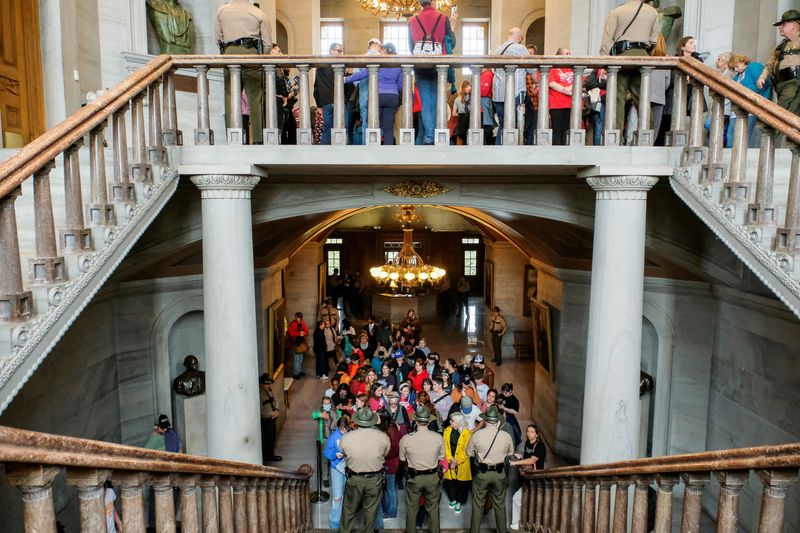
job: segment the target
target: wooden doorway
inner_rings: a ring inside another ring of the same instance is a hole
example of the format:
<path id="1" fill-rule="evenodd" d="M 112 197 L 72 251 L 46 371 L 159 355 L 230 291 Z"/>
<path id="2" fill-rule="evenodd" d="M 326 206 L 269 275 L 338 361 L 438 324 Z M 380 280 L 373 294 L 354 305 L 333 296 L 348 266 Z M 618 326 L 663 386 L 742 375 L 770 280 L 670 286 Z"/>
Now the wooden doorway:
<path id="1" fill-rule="evenodd" d="M 29 142 L 44 132 L 44 114 L 41 57 L 39 38 L 38 9 L 38 0 L 1 0 L 0 5 L 0 132 L 2 132 L 2 147 L 19 147 Z"/>

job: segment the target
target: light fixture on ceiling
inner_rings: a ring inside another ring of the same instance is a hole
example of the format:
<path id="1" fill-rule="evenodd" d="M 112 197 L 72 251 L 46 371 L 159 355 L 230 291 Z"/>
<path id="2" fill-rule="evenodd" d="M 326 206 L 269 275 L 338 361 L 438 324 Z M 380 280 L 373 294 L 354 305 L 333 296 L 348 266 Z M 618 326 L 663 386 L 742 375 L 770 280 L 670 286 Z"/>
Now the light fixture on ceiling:
<path id="1" fill-rule="evenodd" d="M 402 223 L 403 235 L 403 243 L 401 248 L 394 260 L 380 266 L 372 267 L 369 272 L 379 285 L 388 285 L 391 289 L 396 289 L 401 286 L 405 289 L 410 288 L 418 288 L 425 285 L 437 285 L 447 273 L 444 269 L 431 265 L 426 265 L 420 255 L 414 250 L 413 241 L 413 230 L 410 223 L 421 221 L 421 217 L 415 213 L 415 206 L 411 205 L 400 206 L 401 212 L 394 215 L 394 218 Z"/>
<path id="2" fill-rule="evenodd" d="M 403 16 L 411 16 L 417 13 L 422 9 L 418 0 L 357 0 L 363 9 L 372 13 L 372 15 L 385 17 L 396 16 L 398 19 Z M 451 10 L 456 4 L 458 0 L 434 0 L 434 7 L 440 12 L 444 14 L 449 14 Z"/>

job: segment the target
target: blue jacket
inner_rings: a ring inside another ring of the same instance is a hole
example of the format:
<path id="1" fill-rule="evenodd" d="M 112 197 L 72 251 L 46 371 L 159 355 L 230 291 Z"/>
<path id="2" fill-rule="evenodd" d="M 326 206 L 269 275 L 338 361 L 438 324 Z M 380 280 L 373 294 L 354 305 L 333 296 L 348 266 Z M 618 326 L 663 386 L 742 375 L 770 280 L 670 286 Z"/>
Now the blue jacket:
<path id="1" fill-rule="evenodd" d="M 734 80 L 741 84 L 747 88 L 768 99 L 771 97 L 772 87 L 770 78 L 768 78 L 764 85 L 763 89 L 759 89 L 756 83 L 763 71 L 765 67 L 762 63 L 755 62 L 751 62 L 743 72 L 735 75 Z"/>
<path id="2" fill-rule="evenodd" d="M 378 90 L 379 94 L 395 94 L 400 95 L 402 92 L 403 84 L 402 71 L 400 68 L 380 67 L 378 74 Z M 353 83 L 358 81 L 367 79 L 369 74 L 368 68 L 364 68 L 359 71 L 345 78 L 345 83 Z M 367 88 L 366 83 L 363 88 Z"/>
<path id="3" fill-rule="evenodd" d="M 340 451 L 339 444 L 343 435 L 340 429 L 337 428 L 329 437 L 325 444 L 323 454 L 330 462 L 332 467 L 336 467 L 344 458 L 337 458 L 336 454 Z"/>

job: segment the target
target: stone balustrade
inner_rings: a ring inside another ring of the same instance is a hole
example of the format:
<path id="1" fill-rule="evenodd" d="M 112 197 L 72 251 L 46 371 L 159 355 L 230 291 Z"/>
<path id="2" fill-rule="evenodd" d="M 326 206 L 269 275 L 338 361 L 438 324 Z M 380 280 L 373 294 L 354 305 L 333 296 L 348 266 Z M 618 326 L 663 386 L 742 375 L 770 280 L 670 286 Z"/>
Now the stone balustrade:
<path id="1" fill-rule="evenodd" d="M 145 501 L 149 486 L 153 490 L 157 533 L 174 532 L 176 528 L 176 509 L 174 493 L 178 490 L 180 505 L 180 530 L 185 532 L 242 531 L 253 533 L 300 533 L 310 529 L 309 482 L 313 469 L 307 464 L 293 472 L 257 465 L 147 450 L 139 448 L 0 427 L 0 463 L 4 463 L 7 483 L 18 488 L 21 494 L 25 533 L 56 532 L 56 522 L 53 497 L 53 484 L 62 474 L 68 485 L 76 488 L 79 505 L 81 532 L 98 533 L 107 531 L 103 487 L 108 479 L 119 488 L 124 529 L 127 533 L 144 533 L 147 527 Z"/>
<path id="2" fill-rule="evenodd" d="M 763 487 L 758 533 L 782 533 L 787 491 L 800 472 L 800 443 L 783 445 L 736 449 L 661 457 L 597 465 L 585 465 L 536 471 L 523 468 L 520 529 L 540 533 L 625 533 L 628 529 L 628 517 L 630 513 L 632 533 L 648 532 L 648 491 L 654 486 L 656 493 L 655 516 L 655 533 L 669 533 L 673 531 L 672 508 L 675 493 L 684 485 L 680 532 L 687 533 L 700 531 L 701 501 L 705 489 L 710 482 L 718 483 L 717 529 L 718 533 L 733 533 L 738 531 L 738 508 L 740 491 L 752 473 L 760 479 Z M 632 505 L 628 505 L 630 492 L 633 492 Z"/>

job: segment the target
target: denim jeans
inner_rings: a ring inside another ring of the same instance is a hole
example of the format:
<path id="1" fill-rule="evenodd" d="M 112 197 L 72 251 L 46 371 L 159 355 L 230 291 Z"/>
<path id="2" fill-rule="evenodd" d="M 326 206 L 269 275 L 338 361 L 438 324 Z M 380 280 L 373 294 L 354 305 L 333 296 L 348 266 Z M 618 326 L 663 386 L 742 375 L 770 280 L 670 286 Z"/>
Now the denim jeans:
<path id="1" fill-rule="evenodd" d="M 304 353 L 294 353 L 293 358 L 293 375 L 296 376 L 301 374 L 302 370 L 302 366 Z"/>
<path id="2" fill-rule="evenodd" d="M 360 115 L 362 123 L 362 138 L 360 144 L 366 144 L 366 136 L 363 131 L 367 128 L 368 120 L 368 88 L 369 86 L 368 79 L 364 79 L 359 82 L 359 101 Z"/>
<path id="3" fill-rule="evenodd" d="M 323 127 L 320 139 L 320 145 L 331 145 L 331 130 L 333 125 L 334 105 L 332 104 L 327 104 L 322 107 L 323 115 Z"/>
<path id="4" fill-rule="evenodd" d="M 383 495 L 381 507 L 385 518 L 396 518 L 398 510 L 397 507 L 397 497 L 396 474 L 386 474 L 386 483 Z"/>
<path id="5" fill-rule="evenodd" d="M 756 119 L 755 115 L 749 114 L 748 117 L 748 135 L 747 146 L 751 148 L 757 147 L 754 143 L 756 132 Z M 732 145 L 734 138 L 735 131 L 734 133 L 735 122 L 739 117 L 731 116 L 726 133 L 726 138 Z"/>
<path id="6" fill-rule="evenodd" d="M 437 84 L 436 78 L 425 75 L 416 77 L 416 84 L 419 91 L 422 107 L 420 128 L 416 140 L 416 144 L 434 144 L 436 110 Z"/>
<path id="7" fill-rule="evenodd" d="M 339 529 L 340 518 L 341 516 L 344 492 L 346 479 L 345 475 L 332 466 L 331 471 L 331 507 L 329 513 L 329 528 L 334 530 Z"/>
<path id="8" fill-rule="evenodd" d="M 592 111 L 590 116 L 593 124 L 593 146 L 599 146 L 602 144 L 602 135 L 604 127 L 605 113 L 606 109 L 604 101 L 600 107 L 600 111 Z"/>
<path id="9" fill-rule="evenodd" d="M 493 101 L 499 126 L 497 131 L 497 135 L 495 141 L 495 145 L 502 145 L 503 136 L 504 118 L 505 102 Z M 520 93 L 515 98 L 515 105 L 522 105 L 524 93 Z M 520 128 L 518 124 L 516 128 Z M 515 114 L 516 112 L 516 106 L 515 108 Z"/>

